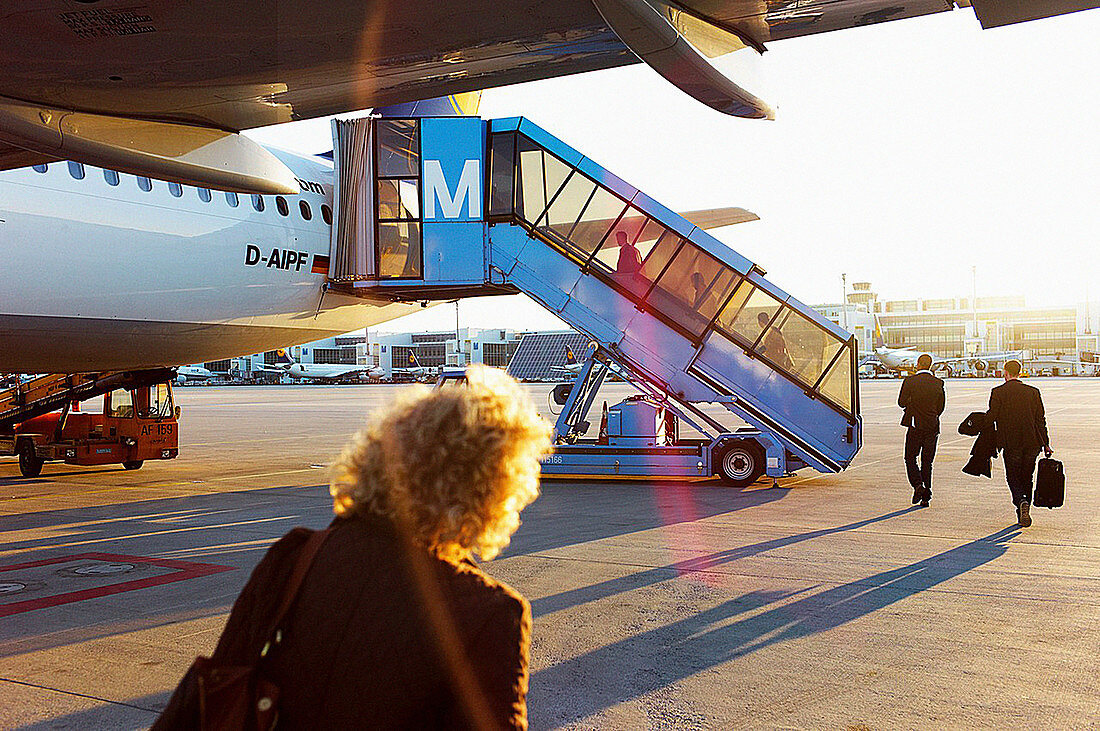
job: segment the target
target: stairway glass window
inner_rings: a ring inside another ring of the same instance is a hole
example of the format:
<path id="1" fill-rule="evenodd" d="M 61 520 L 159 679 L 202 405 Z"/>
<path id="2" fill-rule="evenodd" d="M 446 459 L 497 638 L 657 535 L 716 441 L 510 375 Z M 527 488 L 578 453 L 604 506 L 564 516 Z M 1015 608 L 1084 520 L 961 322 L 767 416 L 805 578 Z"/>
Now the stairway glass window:
<path id="1" fill-rule="evenodd" d="M 595 184 L 580 173 L 575 173 L 568 179 L 563 187 L 549 204 L 547 210 L 536 224 L 536 229 L 550 239 L 568 248 L 575 248 L 568 238 L 574 225 L 596 190 Z"/>
<path id="2" fill-rule="evenodd" d="M 839 350 L 845 346 L 843 342 L 797 311 L 787 308 L 790 312 L 776 328 L 781 335 L 786 357 L 782 363 L 769 358 L 803 383 L 811 387 L 816 383 Z M 781 341 L 775 338 L 777 344 Z"/>
<path id="3" fill-rule="evenodd" d="M 650 227 L 651 232 L 659 230 L 661 226 L 634 207 L 629 206 L 604 239 L 592 262 L 598 270 L 620 274 L 632 274 L 640 270 L 642 261 L 646 253 L 637 247 L 646 227 Z M 655 241 L 656 234 L 649 237 Z"/>
<path id="4" fill-rule="evenodd" d="M 616 195 L 598 186 L 568 235 L 570 243 L 586 255 L 590 255 L 600 244 L 626 208 L 626 203 Z"/>
<path id="5" fill-rule="evenodd" d="M 518 189 L 516 193 L 517 215 L 529 224 L 534 224 L 544 212 L 546 207 L 573 171 L 570 167 L 554 156 L 546 152 L 525 137 L 519 136 L 517 143 L 517 151 L 519 172 L 516 181 Z"/>
<path id="6" fill-rule="evenodd" d="M 734 286 L 735 273 L 716 259 L 692 244 L 686 242 L 679 250 L 660 276 L 646 301 L 655 310 L 697 337 L 705 331 Z"/>
<path id="7" fill-rule="evenodd" d="M 490 144 L 490 192 L 489 217 L 510 217 L 513 212 L 515 168 L 515 156 L 516 134 L 498 134 L 492 136 Z"/>
<path id="8" fill-rule="evenodd" d="M 391 221 L 378 223 L 378 273 L 379 277 L 400 278 L 420 278 L 422 274 L 420 222 Z"/>
<path id="9" fill-rule="evenodd" d="M 419 141 L 417 120 L 381 119 L 376 122 L 378 161 L 378 176 L 383 177 L 417 177 L 419 173 Z"/>
<path id="10" fill-rule="evenodd" d="M 825 397 L 850 414 L 853 408 L 853 392 L 854 384 L 852 376 L 852 363 L 850 348 L 848 352 L 842 353 L 829 370 L 827 374 L 819 385 L 817 390 Z"/>
<path id="11" fill-rule="evenodd" d="M 743 280 L 733 296 L 723 308 L 717 322 L 720 327 L 741 341 L 744 346 L 751 347 L 770 324 L 781 306 L 780 302 L 769 294 Z"/>
<path id="12" fill-rule="evenodd" d="M 397 179 L 384 179 L 378 181 L 378 216 L 380 220 L 415 220 L 420 218 L 417 180 Z"/>

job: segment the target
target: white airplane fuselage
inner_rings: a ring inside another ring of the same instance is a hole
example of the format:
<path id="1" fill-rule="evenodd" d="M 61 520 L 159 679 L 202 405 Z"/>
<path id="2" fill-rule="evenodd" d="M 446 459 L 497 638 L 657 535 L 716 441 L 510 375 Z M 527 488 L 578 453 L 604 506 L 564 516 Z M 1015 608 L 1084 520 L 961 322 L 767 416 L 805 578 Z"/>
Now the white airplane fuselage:
<path id="1" fill-rule="evenodd" d="M 173 366 L 228 358 L 319 339 L 389 320 L 414 310 L 415 305 L 366 300 L 322 291 L 325 273 L 312 273 L 315 255 L 329 255 L 330 225 L 323 220 L 321 206 L 332 207 L 332 168 L 328 161 L 272 150 L 304 184 L 300 196 L 285 196 L 287 215 L 281 213 L 275 196 L 263 196 L 264 211 L 255 210 L 252 196 L 238 195 L 235 207 L 229 194 L 211 190 L 209 202 L 200 197 L 201 189 L 153 180 L 147 192 L 134 175 L 120 174 L 114 186 L 101 168 L 83 167 L 84 179 L 75 178 L 67 162 L 50 163 L 45 173 L 29 168 L 0 172 L 0 372 L 74 372 Z M 308 221 L 299 202 L 309 205 Z"/>

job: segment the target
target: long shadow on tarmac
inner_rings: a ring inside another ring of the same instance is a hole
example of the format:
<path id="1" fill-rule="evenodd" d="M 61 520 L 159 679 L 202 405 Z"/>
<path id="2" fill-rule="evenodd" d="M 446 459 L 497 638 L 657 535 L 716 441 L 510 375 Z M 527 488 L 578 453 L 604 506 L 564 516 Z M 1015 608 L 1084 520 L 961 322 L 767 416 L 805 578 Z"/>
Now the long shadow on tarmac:
<path id="1" fill-rule="evenodd" d="M 752 592 L 682 620 L 606 646 L 535 673 L 531 681 L 534 728 L 545 728 L 576 722 L 602 710 L 659 689 L 697 673 L 768 646 L 827 631 L 884 608 L 996 559 L 1006 551 L 1007 541 L 1020 533 L 1015 525 L 912 564 L 801 597 L 758 614 L 729 623 L 731 618 L 799 594 Z M 697 560 L 724 561 L 732 551 Z"/>
<path id="2" fill-rule="evenodd" d="M 789 490 L 758 485 L 743 489 L 727 487 L 715 482 L 680 482 L 664 483 L 604 481 L 598 482 L 553 482 L 542 483 L 542 496 L 523 512 L 521 525 L 502 557 L 518 556 L 664 526 L 694 521 L 761 505 L 781 499 Z"/>

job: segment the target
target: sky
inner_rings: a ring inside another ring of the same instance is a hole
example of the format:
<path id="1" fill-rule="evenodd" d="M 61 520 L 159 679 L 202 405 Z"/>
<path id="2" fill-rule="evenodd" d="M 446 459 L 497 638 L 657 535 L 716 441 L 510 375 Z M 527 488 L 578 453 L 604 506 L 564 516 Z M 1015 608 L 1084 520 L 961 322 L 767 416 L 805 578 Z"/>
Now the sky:
<path id="1" fill-rule="evenodd" d="M 972 11 L 964 10 L 776 42 L 759 61 L 770 100 L 777 108 L 776 121 L 737 119 L 717 113 L 683 94 L 643 64 L 485 91 L 479 112 L 484 118 L 523 115 L 675 211 L 737 205 L 759 214 L 761 220 L 710 232 L 767 270 L 772 281 L 809 305 L 840 301 L 842 272 L 849 282 L 869 280 L 882 299 L 970 296 L 972 266 L 976 267 L 977 296 L 1022 294 L 1030 306 L 1065 305 L 1100 298 L 1100 45 L 1100 10 L 982 31 Z M 459 306 L 461 326 L 531 329 L 562 327 L 561 323 L 525 297 L 466 300 Z M 257 140 L 308 153 L 332 148 L 328 121 L 314 120 L 250 132 Z M 454 307 L 446 304 L 379 327 L 386 331 L 454 328 Z"/>

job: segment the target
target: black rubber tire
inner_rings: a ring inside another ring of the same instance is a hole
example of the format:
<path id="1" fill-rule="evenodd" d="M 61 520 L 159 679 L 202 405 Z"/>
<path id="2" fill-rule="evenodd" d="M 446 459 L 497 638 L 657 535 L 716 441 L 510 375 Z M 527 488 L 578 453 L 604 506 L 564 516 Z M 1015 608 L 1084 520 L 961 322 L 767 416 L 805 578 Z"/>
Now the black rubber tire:
<path id="1" fill-rule="evenodd" d="M 26 478 L 33 478 L 39 476 L 45 461 L 36 455 L 34 446 L 32 442 L 28 440 L 24 440 L 20 445 L 19 450 L 19 466 L 21 475 Z"/>
<path id="2" fill-rule="evenodd" d="M 718 450 L 714 456 L 714 467 L 718 475 L 725 484 L 736 487 L 744 487 L 755 483 L 765 471 L 765 452 L 756 441 L 745 439 L 729 442 Z"/>
<path id="3" fill-rule="evenodd" d="M 143 464 L 143 460 L 133 460 L 129 461 L 122 462 L 124 469 L 129 470 L 136 470 L 141 468 Z"/>

